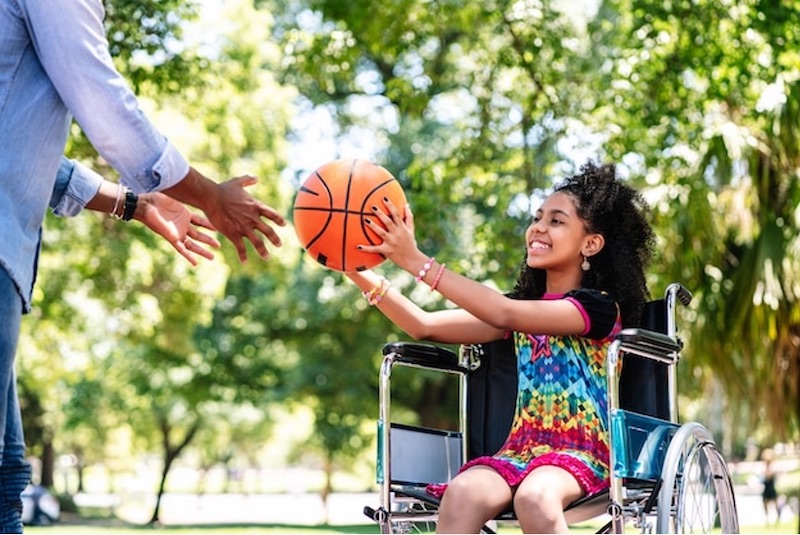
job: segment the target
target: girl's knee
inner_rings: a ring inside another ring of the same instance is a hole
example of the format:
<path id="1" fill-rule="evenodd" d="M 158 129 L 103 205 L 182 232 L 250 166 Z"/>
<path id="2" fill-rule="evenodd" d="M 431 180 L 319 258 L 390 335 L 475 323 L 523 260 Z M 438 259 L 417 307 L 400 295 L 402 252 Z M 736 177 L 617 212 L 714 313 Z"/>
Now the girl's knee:
<path id="1" fill-rule="evenodd" d="M 568 529 L 560 501 L 552 499 L 542 487 L 538 487 L 514 496 L 514 511 L 522 529 L 527 533 L 565 533 Z"/>
<path id="2" fill-rule="evenodd" d="M 475 511 L 480 508 L 485 507 L 491 497 L 485 495 L 480 488 L 463 479 L 455 478 L 448 485 L 442 500 L 449 503 L 451 506 L 455 506 L 462 511 Z"/>
<path id="3" fill-rule="evenodd" d="M 511 490 L 502 480 L 496 480 L 488 473 L 474 473 L 469 475 L 463 474 L 455 478 L 449 483 L 441 503 L 439 518 L 441 531 L 446 531 L 463 533 L 470 532 L 477 532 L 486 521 L 490 520 L 507 508 L 511 501 Z"/>
<path id="4" fill-rule="evenodd" d="M 549 511 L 558 510 L 560 513 L 561 505 L 559 500 L 554 498 L 552 490 L 540 484 L 530 484 L 522 488 L 515 494 L 513 503 L 515 511 L 522 511 L 533 512 L 539 515 L 545 514 Z"/>

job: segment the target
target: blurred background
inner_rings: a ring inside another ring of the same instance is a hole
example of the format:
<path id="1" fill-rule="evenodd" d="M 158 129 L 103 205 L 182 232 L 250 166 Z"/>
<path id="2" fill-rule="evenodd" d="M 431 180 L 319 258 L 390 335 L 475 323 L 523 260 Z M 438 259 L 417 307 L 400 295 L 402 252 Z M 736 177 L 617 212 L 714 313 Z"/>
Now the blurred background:
<path id="1" fill-rule="evenodd" d="M 696 295 L 678 322 L 686 347 L 679 369 L 681 418 L 703 422 L 714 434 L 730 466 L 744 508 L 764 522 L 761 498 L 764 451 L 771 450 L 784 517 L 796 520 L 800 478 L 796 449 L 800 394 L 800 2 L 746 0 L 104 0 L 113 56 L 155 122 L 199 169 L 220 180 L 248 173 L 261 177 L 251 193 L 290 217 L 295 190 L 311 171 L 334 158 L 360 157 L 383 165 L 399 179 L 413 208 L 420 247 L 461 273 L 503 290 L 511 290 L 524 254 L 523 233 L 538 202 L 558 180 L 575 172 L 589 158 L 617 164 L 618 173 L 647 194 L 659 243 L 649 282 L 654 298 L 678 280 Z M 29 452 L 36 465 L 35 483 L 57 497 L 63 514 L 105 514 L 144 524 L 164 523 L 163 503 L 191 497 L 196 519 L 198 500 L 208 496 L 313 497 L 327 523 L 337 496 L 374 492 L 378 365 L 383 344 L 405 337 L 365 303 L 356 287 L 305 257 L 290 225 L 279 231 L 285 243 L 266 263 L 255 258 L 241 265 L 227 243 L 214 261 L 193 267 L 141 226 L 89 213 L 68 220 L 47 216 L 34 311 L 24 320 L 17 365 Z M 400 393 L 395 406 L 409 421 L 437 427 L 453 425 L 454 385 L 439 377 L 419 373 L 395 380 Z M 449 305 L 385 264 L 377 269 L 427 308 Z M 116 179 L 75 126 L 66 152 Z M 290 511 L 279 500 L 257 510 Z M 308 509 L 293 514 L 301 524 L 309 520 Z"/>

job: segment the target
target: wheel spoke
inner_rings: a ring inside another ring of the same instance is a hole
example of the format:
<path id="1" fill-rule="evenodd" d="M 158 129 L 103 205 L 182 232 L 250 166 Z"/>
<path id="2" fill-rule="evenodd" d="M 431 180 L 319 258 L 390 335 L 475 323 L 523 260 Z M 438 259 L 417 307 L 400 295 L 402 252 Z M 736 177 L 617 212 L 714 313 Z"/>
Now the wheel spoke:
<path id="1" fill-rule="evenodd" d="M 705 427 L 695 423 L 681 428 L 675 436 L 667 454 L 663 476 L 664 484 L 659 495 L 658 533 L 713 533 L 717 532 L 738 533 L 738 524 L 732 487 L 726 465 Z"/>

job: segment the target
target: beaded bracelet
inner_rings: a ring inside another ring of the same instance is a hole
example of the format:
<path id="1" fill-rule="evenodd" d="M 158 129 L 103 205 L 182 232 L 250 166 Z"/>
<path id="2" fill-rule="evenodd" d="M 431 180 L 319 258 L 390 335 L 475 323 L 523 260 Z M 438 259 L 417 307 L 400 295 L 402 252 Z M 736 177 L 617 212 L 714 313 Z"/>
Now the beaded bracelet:
<path id="1" fill-rule="evenodd" d="M 389 287 L 391 286 L 389 281 L 385 278 L 382 278 L 380 282 L 373 288 L 368 292 L 362 292 L 362 296 L 366 299 L 369 306 L 374 306 L 378 304 L 383 298 L 388 291 Z"/>
<path id="2" fill-rule="evenodd" d="M 369 306 L 374 306 L 381 302 L 384 297 L 388 291 L 390 287 L 390 283 L 387 279 L 383 278 L 381 281 L 380 290 L 378 294 L 372 296 L 368 301 Z"/>
<path id="3" fill-rule="evenodd" d="M 445 270 L 446 265 L 443 263 L 441 263 L 435 278 L 431 286 L 430 287 L 430 291 L 435 291 L 440 281 Z"/>
<path id="4" fill-rule="evenodd" d="M 419 283 L 423 281 L 423 279 L 431 268 L 435 260 L 435 259 L 432 255 L 426 262 L 415 278 L 415 282 Z"/>

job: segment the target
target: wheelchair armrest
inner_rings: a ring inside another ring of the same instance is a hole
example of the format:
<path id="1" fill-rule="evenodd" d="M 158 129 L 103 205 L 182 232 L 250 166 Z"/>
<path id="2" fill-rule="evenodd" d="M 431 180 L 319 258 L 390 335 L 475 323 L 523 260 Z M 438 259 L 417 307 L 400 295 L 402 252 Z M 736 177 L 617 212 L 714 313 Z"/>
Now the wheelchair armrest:
<path id="1" fill-rule="evenodd" d="M 426 368 L 445 371 L 453 371 L 464 373 L 468 370 L 459 364 L 459 360 L 457 354 L 451 350 L 444 347 L 428 344 L 413 342 L 394 342 L 386 344 L 383 348 L 383 356 L 393 354 L 395 361 L 404 364 Z"/>
<path id="2" fill-rule="evenodd" d="M 654 360 L 667 362 L 671 362 L 675 361 L 675 355 L 681 350 L 683 345 L 680 339 L 676 339 L 661 333 L 644 329 L 629 328 L 621 331 L 614 340 L 620 342 L 620 351 L 633 353 Z"/>

